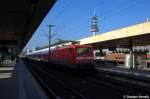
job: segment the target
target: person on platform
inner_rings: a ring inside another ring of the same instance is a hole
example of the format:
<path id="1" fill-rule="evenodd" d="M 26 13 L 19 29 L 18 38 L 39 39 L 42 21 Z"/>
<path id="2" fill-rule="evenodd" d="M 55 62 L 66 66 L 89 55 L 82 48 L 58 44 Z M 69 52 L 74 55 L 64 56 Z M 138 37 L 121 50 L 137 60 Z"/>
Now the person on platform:
<path id="1" fill-rule="evenodd" d="M 16 59 L 16 63 L 20 62 L 19 61 L 19 56 L 17 54 Z"/>

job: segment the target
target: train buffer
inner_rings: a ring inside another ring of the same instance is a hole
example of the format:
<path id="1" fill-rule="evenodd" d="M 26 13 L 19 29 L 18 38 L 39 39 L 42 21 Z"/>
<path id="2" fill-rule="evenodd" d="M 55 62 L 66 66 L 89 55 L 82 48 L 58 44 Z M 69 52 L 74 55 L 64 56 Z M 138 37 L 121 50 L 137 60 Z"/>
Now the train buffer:
<path id="1" fill-rule="evenodd" d="M 0 65 L 0 99 L 49 99 L 45 92 L 43 90 L 32 75 L 28 70 L 25 65 L 24 65 L 22 61 L 19 61 L 18 63 L 7 61 L 4 62 L 4 63 Z"/>

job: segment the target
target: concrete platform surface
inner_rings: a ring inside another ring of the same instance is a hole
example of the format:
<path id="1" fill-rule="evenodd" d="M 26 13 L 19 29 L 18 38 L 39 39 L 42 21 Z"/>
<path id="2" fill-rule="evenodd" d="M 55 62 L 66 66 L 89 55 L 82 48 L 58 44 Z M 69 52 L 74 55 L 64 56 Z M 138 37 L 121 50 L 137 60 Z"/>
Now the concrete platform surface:
<path id="1" fill-rule="evenodd" d="M 19 63 L 11 62 L 13 63 L 6 62 L 5 64 L 1 65 L 0 66 L 0 99 L 49 99 L 48 97 L 37 82 L 36 81 L 34 77 L 32 75 L 28 70 L 22 61 L 21 62 L 21 59 Z"/>
<path id="2" fill-rule="evenodd" d="M 146 80 L 150 81 L 150 70 L 143 70 L 133 69 L 125 68 L 118 66 L 108 66 L 98 65 L 100 66 L 96 66 L 97 70 L 110 72 L 119 74 L 132 76 L 137 78 L 144 79 L 148 79 Z"/>

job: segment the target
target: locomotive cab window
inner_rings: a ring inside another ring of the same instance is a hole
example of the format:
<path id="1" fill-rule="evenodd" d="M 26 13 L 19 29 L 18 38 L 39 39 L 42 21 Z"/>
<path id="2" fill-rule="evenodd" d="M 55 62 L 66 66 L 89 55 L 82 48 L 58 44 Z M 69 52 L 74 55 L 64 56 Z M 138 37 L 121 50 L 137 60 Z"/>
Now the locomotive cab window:
<path id="1" fill-rule="evenodd" d="M 77 54 L 83 54 L 92 53 L 92 49 L 90 48 L 77 48 Z"/>

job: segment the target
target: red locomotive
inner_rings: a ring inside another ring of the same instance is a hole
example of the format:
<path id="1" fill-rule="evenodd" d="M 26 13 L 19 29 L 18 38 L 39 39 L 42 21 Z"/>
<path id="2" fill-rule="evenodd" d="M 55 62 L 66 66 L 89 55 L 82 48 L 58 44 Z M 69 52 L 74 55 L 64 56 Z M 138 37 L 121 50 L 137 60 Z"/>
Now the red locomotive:
<path id="1" fill-rule="evenodd" d="M 88 45 L 79 45 L 76 43 L 69 42 L 65 43 L 63 41 L 63 45 L 62 43 L 58 43 L 52 46 L 50 50 L 50 53 L 48 49 L 48 48 L 33 52 L 27 55 L 31 58 L 41 61 L 47 61 L 48 63 L 49 59 L 51 63 L 57 64 L 69 67 L 69 68 L 88 69 L 93 69 L 94 67 L 94 60 L 92 46 Z"/>

